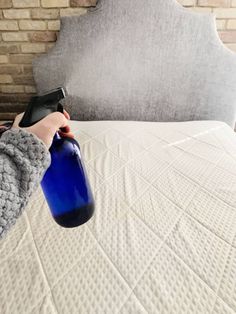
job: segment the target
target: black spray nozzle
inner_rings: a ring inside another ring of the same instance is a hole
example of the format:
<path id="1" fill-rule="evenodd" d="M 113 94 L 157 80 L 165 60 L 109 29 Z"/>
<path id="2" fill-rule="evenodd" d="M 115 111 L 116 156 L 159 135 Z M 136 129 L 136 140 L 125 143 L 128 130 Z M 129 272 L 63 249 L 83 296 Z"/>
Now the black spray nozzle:
<path id="1" fill-rule="evenodd" d="M 50 113 L 58 111 L 63 112 L 63 106 L 59 103 L 62 99 L 66 97 L 66 91 L 64 88 L 60 87 L 58 88 L 53 90 L 45 94 L 37 96 L 32 97 L 27 107 L 24 115 L 22 119 L 19 124 L 20 127 L 28 127 L 34 124 L 39 121 L 45 117 Z"/>

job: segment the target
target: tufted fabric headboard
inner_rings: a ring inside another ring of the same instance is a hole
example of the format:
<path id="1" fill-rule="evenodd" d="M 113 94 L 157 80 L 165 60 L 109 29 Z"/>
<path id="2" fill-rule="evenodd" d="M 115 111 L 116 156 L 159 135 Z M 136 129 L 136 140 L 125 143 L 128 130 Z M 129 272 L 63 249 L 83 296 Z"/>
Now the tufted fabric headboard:
<path id="1" fill-rule="evenodd" d="M 61 30 L 56 44 L 47 55 L 41 56 L 34 61 L 34 74 L 39 94 L 62 85 L 67 88 L 69 95 L 66 101 L 66 106 L 69 110 L 73 119 L 82 120 L 128 120 L 161 121 L 216 120 L 224 121 L 233 127 L 236 116 L 236 55 L 223 45 L 217 34 L 214 15 L 189 11 L 173 0 L 146 0 L 143 6 L 143 0 L 100 0 L 96 8 L 90 9 L 86 15 L 61 18 Z"/>

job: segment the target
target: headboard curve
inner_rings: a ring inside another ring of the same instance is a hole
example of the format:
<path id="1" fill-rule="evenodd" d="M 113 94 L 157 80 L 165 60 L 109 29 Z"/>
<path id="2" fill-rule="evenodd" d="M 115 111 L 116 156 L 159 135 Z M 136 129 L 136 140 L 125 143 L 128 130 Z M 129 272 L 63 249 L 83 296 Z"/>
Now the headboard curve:
<path id="1" fill-rule="evenodd" d="M 200 120 L 221 120 L 233 126 L 236 116 L 236 55 L 223 45 L 216 30 L 215 16 L 207 13 L 202 14 L 185 9 L 176 0 L 145 0 L 145 6 L 143 0 L 100 0 L 95 8 L 90 9 L 86 15 L 61 18 L 61 30 L 55 46 L 48 53 L 35 59 L 33 63 L 34 74 L 37 87 L 39 93 L 43 92 L 61 85 L 67 88 L 69 95 L 66 101 L 66 105 L 70 111 L 73 119 L 84 120 L 114 120 L 173 121 Z"/>

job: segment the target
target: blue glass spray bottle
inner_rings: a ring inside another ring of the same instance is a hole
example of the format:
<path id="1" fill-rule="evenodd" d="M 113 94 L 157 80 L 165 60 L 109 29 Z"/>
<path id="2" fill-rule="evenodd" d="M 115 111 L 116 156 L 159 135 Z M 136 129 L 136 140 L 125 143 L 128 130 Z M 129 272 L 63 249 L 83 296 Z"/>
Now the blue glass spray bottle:
<path id="1" fill-rule="evenodd" d="M 94 210 L 94 201 L 84 165 L 81 156 L 79 144 L 75 139 L 61 137 L 57 132 L 54 137 L 53 142 L 49 150 L 51 154 L 51 164 L 45 174 L 41 183 L 42 188 L 53 217 L 56 222 L 60 225 L 68 228 L 75 227 L 87 222 L 92 217 Z M 33 97 L 30 102 L 19 125 L 21 127 L 27 127 L 32 125 L 40 120 L 50 113 L 57 111 L 63 112 L 63 108 L 59 101 L 66 96 L 63 88 L 58 88 L 45 95 Z"/>

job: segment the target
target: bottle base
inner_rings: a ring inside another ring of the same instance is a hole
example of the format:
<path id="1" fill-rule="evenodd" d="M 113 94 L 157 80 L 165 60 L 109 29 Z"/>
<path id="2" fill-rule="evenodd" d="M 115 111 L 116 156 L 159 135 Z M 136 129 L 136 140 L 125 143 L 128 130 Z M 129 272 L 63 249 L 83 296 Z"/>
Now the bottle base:
<path id="1" fill-rule="evenodd" d="M 62 215 L 57 216 L 53 216 L 54 220 L 61 226 L 67 228 L 73 228 L 81 225 L 85 223 L 93 216 L 94 210 L 94 204 L 90 204 L 85 206 L 84 206 L 69 212 Z"/>

